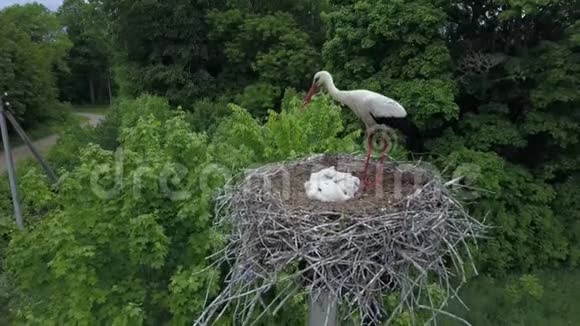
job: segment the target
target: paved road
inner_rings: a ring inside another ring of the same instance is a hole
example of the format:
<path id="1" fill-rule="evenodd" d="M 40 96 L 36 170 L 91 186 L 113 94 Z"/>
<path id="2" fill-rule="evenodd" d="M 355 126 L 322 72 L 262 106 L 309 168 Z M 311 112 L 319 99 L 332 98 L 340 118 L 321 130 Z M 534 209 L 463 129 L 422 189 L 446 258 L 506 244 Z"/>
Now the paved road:
<path id="1" fill-rule="evenodd" d="M 74 113 L 77 115 L 85 117 L 89 119 L 87 123 L 94 127 L 95 126 L 99 124 L 104 118 L 104 116 L 102 115 L 90 113 Z"/>
<path id="2" fill-rule="evenodd" d="M 47 154 L 50 149 L 57 143 L 58 139 L 58 135 L 53 135 L 37 140 L 33 142 L 34 147 L 43 155 Z M 12 149 L 13 158 L 16 165 L 20 161 L 34 157 L 26 145 L 22 145 Z M 94 127 L 100 123 L 104 118 L 104 116 L 96 114 L 86 113 L 76 113 L 74 114 L 88 118 L 87 122 L 83 123 L 83 126 L 87 124 Z M 0 173 L 3 173 L 6 169 L 6 161 L 5 156 L 3 150 L 0 154 Z"/>

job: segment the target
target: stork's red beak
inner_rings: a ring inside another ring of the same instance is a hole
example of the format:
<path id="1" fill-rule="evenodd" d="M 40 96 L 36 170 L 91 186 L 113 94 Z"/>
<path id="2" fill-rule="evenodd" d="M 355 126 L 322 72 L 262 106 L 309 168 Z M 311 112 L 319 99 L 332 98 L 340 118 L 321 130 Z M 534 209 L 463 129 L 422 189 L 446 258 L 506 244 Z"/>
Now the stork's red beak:
<path id="1" fill-rule="evenodd" d="M 317 93 L 318 89 L 317 85 L 315 84 L 313 84 L 305 98 L 303 104 L 305 108 L 310 102 L 313 96 Z"/>

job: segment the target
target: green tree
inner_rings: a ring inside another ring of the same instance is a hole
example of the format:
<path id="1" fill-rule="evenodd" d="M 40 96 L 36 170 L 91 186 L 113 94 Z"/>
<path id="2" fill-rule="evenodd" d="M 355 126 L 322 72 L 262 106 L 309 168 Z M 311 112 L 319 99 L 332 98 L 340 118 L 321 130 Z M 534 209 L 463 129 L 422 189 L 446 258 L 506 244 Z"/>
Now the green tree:
<path id="1" fill-rule="evenodd" d="M 248 13 L 257 14 L 264 14 L 280 12 L 284 12 L 290 14 L 304 31 L 309 34 L 317 46 L 321 46 L 325 38 L 321 13 L 330 10 L 330 4 L 328 0 L 283 0 L 279 1 L 255 0 L 227 0 L 228 7 L 232 8 L 236 8 Z"/>
<path id="2" fill-rule="evenodd" d="M 93 130 L 69 129 L 50 158 L 63 176 L 54 193 L 38 171 L 29 169 L 21 177 L 27 232 L 18 232 L 7 219 L 0 220 L 0 298 L 1 323 L 49 323 L 188 324 L 200 311 L 209 281 L 213 294 L 221 286 L 217 271 L 202 272 L 214 240 L 210 228 L 213 196 L 226 177 L 244 168 L 321 152 L 357 152 L 361 143 L 359 128 L 328 97 L 320 96 L 303 112 L 294 90 L 307 88 L 314 71 L 326 68 L 332 72 L 340 89 L 363 87 L 380 92 L 401 102 L 421 129 L 428 153 L 422 156 L 453 176 L 465 175 L 456 192 L 473 214 L 493 226 L 474 255 L 484 275 L 464 292 L 471 311 L 467 319 L 475 325 L 542 324 L 568 324 L 576 319 L 573 310 L 577 275 L 560 272 L 549 278 L 536 270 L 578 267 L 580 252 L 577 190 L 580 186 L 580 2 L 576 0 L 355 0 L 309 1 L 221 0 L 217 2 L 176 0 L 135 2 L 126 0 L 80 1 L 67 0 L 60 14 L 76 44 L 69 62 L 72 70 L 97 69 L 105 30 L 111 33 L 115 59 L 115 76 L 124 95 L 158 94 L 169 100 L 146 96 L 118 104 L 103 125 Z M 63 56 L 70 45 L 54 15 L 36 4 L 5 9 L 0 14 L 0 87 L 10 86 L 17 115 L 26 122 L 49 116 L 40 108 L 55 98 L 53 70 L 63 70 Z M 264 326 L 303 323 L 306 298 L 298 296 L 277 316 L 266 316 Z M 184 201 L 168 199 L 155 176 L 168 172 L 171 191 L 185 190 L 191 197 Z M 8 185 L 0 185 L 0 210 L 11 217 Z M 112 190 L 117 196 L 105 200 L 94 192 L 94 187 Z M 116 147 L 122 147 L 123 162 L 116 161 Z M 397 301 L 395 293 L 385 302 L 389 308 Z M 411 321 L 404 313 L 398 322 L 404 326 Z M 100 28 L 96 14 L 104 14 L 104 28 Z M 170 110 L 170 102 L 191 111 Z"/>
<path id="3" fill-rule="evenodd" d="M 119 149 L 112 151 L 91 143 L 82 149 L 78 164 L 68 168 L 57 185 L 58 192 L 54 193 L 38 169 L 30 170 L 22 183 L 28 228 L 25 232 L 11 232 L 9 244 L 0 243 L 4 248 L 0 287 L 16 293 L 8 300 L 12 321 L 30 324 L 93 323 L 132 324 L 157 324 L 169 322 L 178 325 L 187 324 L 202 310 L 208 285 L 212 294 L 219 289 L 219 271 L 209 267 L 206 258 L 219 243 L 210 228 L 213 198 L 227 177 L 250 165 L 313 153 L 354 151 L 356 134 L 336 138 L 343 129 L 340 112 L 325 100 L 317 101 L 307 114 L 302 114 L 300 100 L 295 98 L 288 102 L 290 106 L 280 114 L 272 112 L 263 126 L 240 107 L 232 105 L 233 114 L 219 125 L 211 142 L 205 135 L 192 132 L 184 111 L 171 111 L 167 100 L 146 96 L 135 100 L 122 101 L 117 109 Z M 305 303 L 298 298 L 295 304 L 298 308 Z M 282 316 L 271 316 L 278 324 Z M 10 211 L 8 200 L 3 211 Z"/>
<path id="4" fill-rule="evenodd" d="M 101 8 L 94 2 L 88 2 L 81 0 L 65 0 L 59 9 L 58 16 L 66 28 L 67 34 L 74 44 L 67 57 L 68 72 L 61 76 L 59 82 L 61 99 L 80 104 L 110 103 L 113 90 L 111 82 L 111 72 L 112 50 L 106 17 Z"/>
<path id="5" fill-rule="evenodd" d="M 45 196 L 43 189 L 48 189 L 48 184 L 22 184 L 23 192 L 31 196 L 30 205 L 36 206 L 48 200 L 45 216 L 27 231 L 14 234 L 7 253 L 6 268 L 21 296 L 13 298 L 13 318 L 28 324 L 94 323 L 133 324 L 150 323 L 157 324 L 171 320 L 180 325 L 202 307 L 209 273 L 216 273 L 211 271 L 197 273 L 206 267 L 205 259 L 211 244 L 209 222 L 213 184 L 201 182 L 203 164 L 207 159 L 207 139 L 203 136 L 192 133 L 182 113 L 170 113 L 167 101 L 146 97 L 138 100 L 121 104 L 125 113 L 122 117 L 120 140 L 122 146 L 115 152 L 103 149 L 96 145 L 89 145 L 81 151 L 80 164 L 60 179 L 58 195 Z M 37 171 L 31 178 L 42 181 Z M 30 298 L 40 304 L 31 304 Z"/>
<path id="6" fill-rule="evenodd" d="M 207 36 L 209 31 L 205 18 L 209 9 L 223 7 L 222 1 L 193 1 L 175 0 L 159 2 L 154 1 L 138 2 L 123 0 L 105 0 L 99 2 L 107 16 L 107 21 L 110 23 L 114 46 L 117 57 L 115 75 L 122 95 L 137 96 L 143 93 L 149 93 L 168 97 L 172 103 L 186 105 L 202 97 L 209 97 L 217 92 L 215 78 L 220 69 L 218 46 L 210 43 Z"/>
<path id="7" fill-rule="evenodd" d="M 569 241 L 565 236 L 563 226 L 550 208 L 550 204 L 555 198 L 556 194 L 552 186 L 536 178 L 523 167 L 507 162 L 493 152 L 484 152 L 461 148 L 440 157 L 435 163 L 452 171 L 456 171 L 463 175 L 473 175 L 465 184 L 471 190 L 464 199 L 474 217 L 486 221 L 492 228 L 488 234 L 489 238 L 482 241 L 482 245 L 476 255 L 479 269 L 485 273 L 501 276 L 510 271 L 529 271 L 543 267 L 558 267 L 567 260 L 569 253 Z M 463 173 L 462 168 L 469 173 Z"/>
<path id="8" fill-rule="evenodd" d="M 9 100 L 16 115 L 25 127 L 40 123 L 57 114 L 56 98 L 57 94 L 56 83 L 54 72 L 65 68 L 63 59 L 71 45 L 59 21 L 55 15 L 43 6 L 38 4 L 31 4 L 21 6 L 17 5 L 0 10 L 0 90 L 9 92 Z"/>
<path id="9" fill-rule="evenodd" d="M 577 195 L 580 184 L 580 174 L 577 173 L 571 176 L 565 181 L 556 185 L 556 198 L 552 203 L 552 208 L 555 213 L 558 220 L 565 228 L 564 231 L 567 239 L 569 239 L 569 265 L 576 268 L 580 263 L 580 199 Z"/>
<path id="10" fill-rule="evenodd" d="M 425 130 L 441 127 L 443 123 L 457 118 L 459 109 L 455 101 L 456 85 L 452 77 L 451 57 L 445 41 L 444 31 L 447 21 L 445 1 L 418 0 L 408 1 L 399 0 L 389 1 L 381 1 L 360 0 L 358 1 L 336 1 L 336 9 L 324 17 L 328 30 L 328 37 L 323 49 L 324 64 L 330 72 L 335 74 L 335 78 L 339 88 L 355 88 L 362 87 L 383 93 L 399 101 L 408 111 L 414 121 Z"/>
<path id="11" fill-rule="evenodd" d="M 578 1 L 509 1 L 456 1 L 448 10 L 450 24 L 446 31 L 459 88 L 457 102 L 461 110 L 461 119 L 456 123 L 447 124 L 442 136 L 431 141 L 431 150 L 437 154 L 440 166 L 468 163 L 479 166 L 482 174 L 473 185 L 482 190 L 482 197 L 471 205 L 480 217 L 489 214 L 488 221 L 496 227 L 480 253 L 483 269 L 496 274 L 511 271 L 529 271 L 537 268 L 561 266 L 565 261 L 575 261 L 578 242 L 567 211 L 560 204 L 569 200 L 558 191 L 577 184 L 571 176 L 579 172 L 579 109 L 578 93 L 574 86 L 579 84 L 577 69 L 580 58 L 578 43 Z"/>
<path id="12" fill-rule="evenodd" d="M 272 13 L 252 13 L 237 9 L 222 11 L 212 11 L 208 16 L 208 22 L 211 28 L 210 38 L 213 42 L 224 44 L 224 67 L 220 77 L 226 87 L 243 90 L 236 98 L 236 102 L 249 109 L 258 116 L 264 116 L 267 109 L 275 106 L 282 99 L 282 91 L 288 87 L 305 87 L 312 77 L 313 72 L 319 61 L 319 56 L 309 35 L 290 13 L 279 11 Z"/>
<path id="13" fill-rule="evenodd" d="M 540 175 L 551 179 L 578 169 L 578 142 L 580 113 L 577 109 L 580 104 L 576 88 L 580 57 L 578 50 L 578 1 L 484 1 L 475 3 L 458 1 L 451 15 L 456 28 L 450 29 L 451 48 L 455 58 L 457 75 L 462 90 L 458 103 L 467 116 L 457 130 L 460 135 L 471 138 L 468 142 L 478 147 L 486 143 L 487 148 L 496 151 L 507 159 L 524 164 Z"/>
<path id="14" fill-rule="evenodd" d="M 305 87 L 319 61 L 318 48 L 322 42 L 323 31 L 319 13 L 328 6 L 325 1 L 285 1 L 273 3 L 260 1 L 204 1 L 190 2 L 181 0 L 159 3 L 146 2 L 136 3 L 119 0 L 99 1 L 110 23 L 117 55 L 115 74 L 122 94 L 134 96 L 144 93 L 156 94 L 169 98 L 171 102 L 189 109 L 191 104 L 204 98 L 213 99 L 226 95 L 232 98 L 244 92 L 245 88 L 255 83 L 267 83 L 277 89 L 261 102 L 279 103 L 285 87 Z M 263 107 L 249 108 L 263 113 Z"/>

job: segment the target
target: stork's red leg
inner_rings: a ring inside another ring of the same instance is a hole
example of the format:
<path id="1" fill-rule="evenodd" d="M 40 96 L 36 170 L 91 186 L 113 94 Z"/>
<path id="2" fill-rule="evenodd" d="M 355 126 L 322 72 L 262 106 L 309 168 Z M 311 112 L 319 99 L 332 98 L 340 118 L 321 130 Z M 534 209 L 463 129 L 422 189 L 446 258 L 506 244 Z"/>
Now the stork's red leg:
<path id="1" fill-rule="evenodd" d="M 368 148 L 366 161 L 364 170 L 362 180 L 361 180 L 366 189 L 371 183 L 372 185 L 372 180 L 368 180 L 368 171 L 371 157 L 373 148 L 372 143 L 372 138 L 373 134 L 369 133 L 367 140 Z"/>
<path id="2" fill-rule="evenodd" d="M 382 184 L 383 165 L 385 160 L 386 159 L 389 145 L 389 142 L 387 136 L 385 135 L 383 139 L 384 146 L 382 151 L 381 156 L 377 165 L 376 180 L 376 184 L 377 186 L 381 184 Z"/>
<path id="3" fill-rule="evenodd" d="M 389 142 L 387 137 L 385 136 L 383 139 L 383 144 L 384 144 L 381 156 L 379 161 L 381 165 L 383 164 L 387 156 L 388 146 L 389 148 Z"/>

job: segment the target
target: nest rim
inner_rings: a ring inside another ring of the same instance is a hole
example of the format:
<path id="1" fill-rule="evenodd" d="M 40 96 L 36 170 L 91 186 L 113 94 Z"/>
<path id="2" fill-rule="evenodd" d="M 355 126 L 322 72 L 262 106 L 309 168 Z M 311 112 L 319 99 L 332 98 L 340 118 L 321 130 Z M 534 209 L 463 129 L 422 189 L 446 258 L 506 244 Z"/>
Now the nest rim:
<path id="1" fill-rule="evenodd" d="M 275 163 L 247 171 L 242 180 L 225 188 L 218 201 L 215 224 L 217 229 L 227 230 L 229 242 L 217 257 L 216 262 L 231 265 L 226 288 L 207 308 L 198 321 L 209 321 L 225 305 L 219 316 L 246 291 L 251 296 L 252 308 L 259 300 L 260 293 L 273 287 L 285 277 L 292 279 L 310 296 L 321 292 L 331 293 L 349 312 L 345 318 L 357 313 L 364 319 L 377 321 L 388 317 L 387 323 L 404 310 L 428 309 L 433 313 L 432 320 L 439 313 L 450 315 L 442 310 L 451 296 L 457 297 L 457 289 L 450 285 L 453 277 L 465 278 L 467 264 L 476 272 L 467 243 L 480 237 L 485 228 L 483 224 L 471 218 L 447 188 L 445 183 L 433 173 L 417 164 L 386 162 L 379 173 L 383 173 L 383 186 L 373 193 L 360 192 L 353 198 L 344 202 L 325 203 L 309 199 L 305 201 L 299 194 L 300 187 L 310 174 L 331 165 L 341 172 L 361 173 L 365 159 L 357 156 L 320 154 L 289 162 Z M 435 275 L 439 285 L 445 292 L 443 304 L 426 306 L 421 291 L 429 287 L 428 277 Z M 381 304 L 384 294 L 393 291 L 401 291 L 401 303 L 388 315 Z M 405 173 L 416 173 L 420 176 L 411 187 L 404 187 Z M 398 172 L 401 176 L 400 198 L 395 198 L 394 177 Z M 307 266 L 299 267 L 291 275 L 281 276 L 292 266 L 305 262 Z M 295 177 L 288 183 L 278 175 L 285 170 Z M 248 320 L 248 309 L 243 308 L 242 319 Z M 468 259 L 463 260 L 460 252 L 467 251 Z M 350 251 L 354 252 L 350 257 L 341 257 Z M 362 209 L 370 201 L 375 204 Z M 346 270 L 355 270 L 347 276 Z M 289 295 L 280 300 L 286 301 Z"/>

